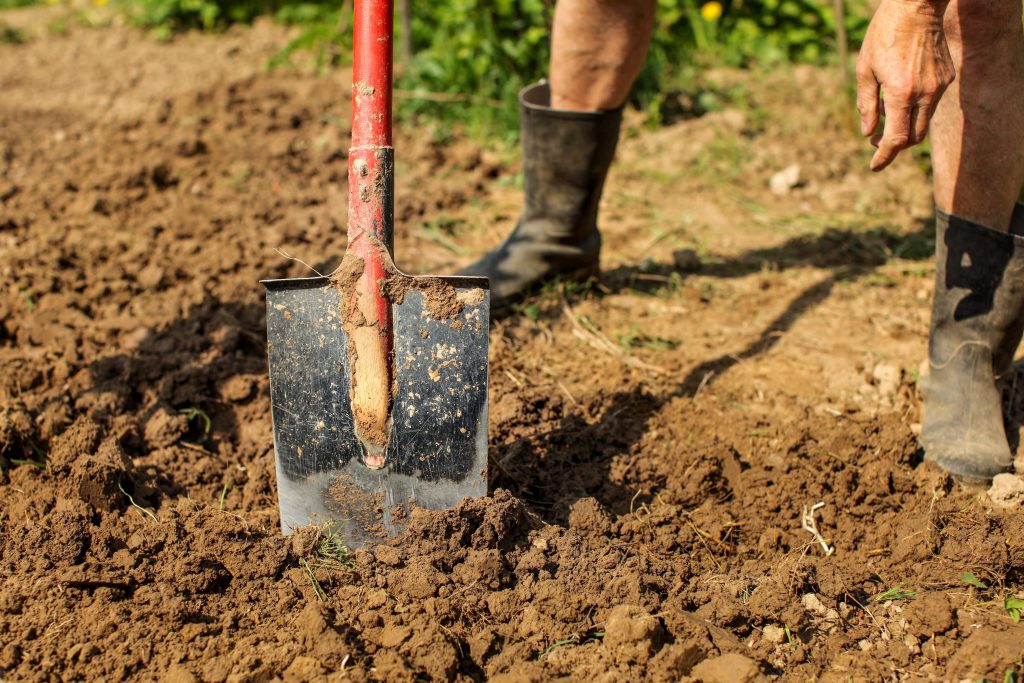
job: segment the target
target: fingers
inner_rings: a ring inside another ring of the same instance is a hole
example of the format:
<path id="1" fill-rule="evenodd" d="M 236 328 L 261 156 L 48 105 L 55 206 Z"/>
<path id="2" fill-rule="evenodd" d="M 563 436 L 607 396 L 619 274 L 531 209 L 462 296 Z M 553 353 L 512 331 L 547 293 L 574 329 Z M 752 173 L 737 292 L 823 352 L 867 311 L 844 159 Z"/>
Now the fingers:
<path id="1" fill-rule="evenodd" d="M 898 102 L 888 101 L 886 105 L 886 116 L 884 124 L 884 131 L 878 142 L 878 148 L 871 161 L 871 171 L 880 171 L 890 164 L 896 157 L 898 153 L 912 144 L 911 115 L 913 107 L 904 102 Z"/>
<path id="2" fill-rule="evenodd" d="M 860 127 L 862 135 L 869 136 L 873 134 L 878 126 L 880 115 L 880 86 L 871 69 L 863 63 L 858 62 L 857 69 L 857 106 L 860 117 Z"/>
<path id="3" fill-rule="evenodd" d="M 912 114 L 912 120 L 913 144 L 918 144 L 923 142 L 928 133 L 930 122 L 935 112 L 938 102 L 936 98 L 923 97 L 917 102 Z"/>

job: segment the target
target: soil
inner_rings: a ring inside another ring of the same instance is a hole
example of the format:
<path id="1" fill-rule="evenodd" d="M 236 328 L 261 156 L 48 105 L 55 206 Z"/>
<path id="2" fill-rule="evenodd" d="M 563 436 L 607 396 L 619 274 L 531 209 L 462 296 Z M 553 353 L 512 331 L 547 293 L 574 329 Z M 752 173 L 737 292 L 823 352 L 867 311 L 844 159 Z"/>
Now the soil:
<path id="1" fill-rule="evenodd" d="M 866 172 L 870 151 L 855 136 L 834 73 L 805 67 L 760 74 L 716 70 L 704 76 L 729 106 L 652 130 L 632 113 L 602 206 L 603 276 L 597 283 L 549 288 L 493 327 L 490 399 L 491 495 L 438 514 L 412 509 L 408 533 L 378 546 L 344 553 L 329 530 L 306 529 L 284 539 L 278 529 L 260 278 L 307 276 L 309 266 L 331 273 L 344 252 L 348 91 L 343 72 L 320 76 L 261 68 L 288 35 L 270 24 L 159 43 L 121 26 L 46 31 L 65 9 L 5 11 L 0 17 L 29 35 L 27 44 L 0 46 L 0 271 L 0 676 L 5 680 L 301 681 L 541 680 L 1000 680 L 1022 661 L 1024 633 L 1002 603 L 1024 589 L 1024 514 L 919 462 L 917 369 L 924 355 L 932 271 L 928 179 L 910 154 L 881 176 Z M 397 141 L 396 252 L 405 272 L 450 273 L 511 229 L 518 207 L 517 161 L 459 136 L 435 135 L 426 123 L 399 123 Z M 771 192 L 769 178 L 795 163 L 798 181 Z M 801 527 L 806 512 L 822 539 Z"/>

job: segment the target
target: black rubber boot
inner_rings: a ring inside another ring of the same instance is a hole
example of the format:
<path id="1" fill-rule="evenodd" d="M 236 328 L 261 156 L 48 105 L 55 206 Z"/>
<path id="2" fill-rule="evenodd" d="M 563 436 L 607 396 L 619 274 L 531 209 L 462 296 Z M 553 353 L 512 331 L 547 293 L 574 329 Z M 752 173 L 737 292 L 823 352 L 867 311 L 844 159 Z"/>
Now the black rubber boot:
<path id="1" fill-rule="evenodd" d="M 502 244 L 462 271 L 462 275 L 485 276 L 490 278 L 492 312 L 502 312 L 521 295 L 556 276 L 585 277 L 597 273 L 601 240 L 596 224 L 597 213 L 604 182 L 616 148 L 622 116 L 622 107 L 612 111 L 586 112 L 550 109 L 550 87 L 543 82 L 526 88 L 519 94 L 525 202 L 518 224 Z"/>
<path id="2" fill-rule="evenodd" d="M 937 210 L 936 279 L 929 344 L 929 373 L 923 383 L 924 421 L 919 439 L 927 459 L 967 484 L 988 484 L 994 476 L 1010 468 L 1013 461 L 1004 426 L 999 379 L 1008 373 L 1024 327 L 1024 206 L 1016 206 L 1010 233 L 1004 233 Z"/>

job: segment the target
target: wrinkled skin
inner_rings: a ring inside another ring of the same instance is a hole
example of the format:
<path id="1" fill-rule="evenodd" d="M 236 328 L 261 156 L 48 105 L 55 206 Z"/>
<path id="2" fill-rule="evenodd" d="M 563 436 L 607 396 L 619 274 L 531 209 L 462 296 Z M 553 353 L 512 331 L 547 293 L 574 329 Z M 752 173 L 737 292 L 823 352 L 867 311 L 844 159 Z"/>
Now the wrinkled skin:
<path id="1" fill-rule="evenodd" d="M 862 134 L 870 137 L 877 150 L 871 161 L 871 170 L 878 171 L 889 165 L 900 152 L 923 141 L 928 131 L 929 124 L 942 95 L 955 78 L 955 71 L 944 31 L 943 18 L 947 3 L 929 0 L 883 0 L 870 24 L 857 62 L 858 106 Z M 884 127 L 880 130 L 880 118 L 885 116 Z"/>

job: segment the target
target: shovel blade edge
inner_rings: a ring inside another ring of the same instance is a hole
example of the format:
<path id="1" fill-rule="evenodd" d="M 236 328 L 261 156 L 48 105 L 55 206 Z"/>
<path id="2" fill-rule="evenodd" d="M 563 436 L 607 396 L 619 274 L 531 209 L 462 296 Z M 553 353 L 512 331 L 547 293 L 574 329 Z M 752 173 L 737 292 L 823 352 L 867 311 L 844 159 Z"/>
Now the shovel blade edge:
<path id="1" fill-rule="evenodd" d="M 350 549 L 401 532 L 413 507 L 441 510 L 455 506 L 462 498 L 482 496 L 487 492 L 487 412 L 489 295 L 486 279 L 458 277 L 414 277 L 419 281 L 440 281 L 454 288 L 462 310 L 439 320 L 432 315 L 423 288 L 411 287 L 400 304 L 392 303 L 394 340 L 392 425 L 384 469 L 372 470 L 364 465 L 355 431 L 349 392 L 351 383 L 347 336 L 343 328 L 338 291 L 327 278 L 305 278 L 267 281 L 267 322 L 271 404 L 281 527 L 286 535 L 299 526 L 329 523 Z"/>

